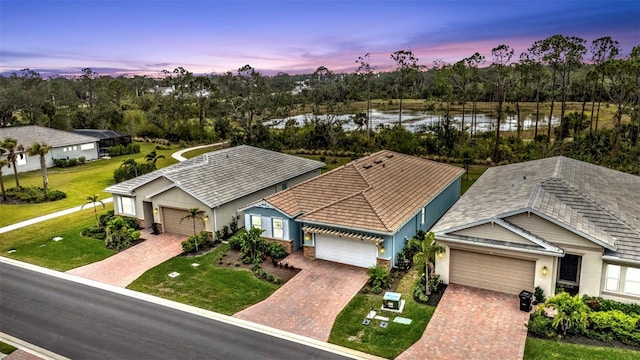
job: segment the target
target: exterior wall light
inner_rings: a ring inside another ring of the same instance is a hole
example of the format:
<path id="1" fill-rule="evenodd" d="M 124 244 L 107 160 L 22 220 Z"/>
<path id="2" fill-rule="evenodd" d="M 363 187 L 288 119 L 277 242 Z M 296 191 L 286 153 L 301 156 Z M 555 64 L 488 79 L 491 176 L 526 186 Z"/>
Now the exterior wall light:
<path id="1" fill-rule="evenodd" d="M 443 251 L 439 251 L 437 254 L 437 257 L 441 259 L 444 257 L 444 253 Z"/>
<path id="2" fill-rule="evenodd" d="M 153 209 L 153 213 L 156 215 L 157 215 L 159 211 L 157 207 Z"/>
<path id="3" fill-rule="evenodd" d="M 548 274 L 548 270 L 547 266 L 543 266 L 542 271 L 542 275 L 545 276 Z"/>
<path id="4" fill-rule="evenodd" d="M 209 217 L 207 216 L 205 216 L 204 219 L 205 222 L 208 222 L 209 221 Z"/>
<path id="5" fill-rule="evenodd" d="M 383 254 L 385 253 L 385 248 L 382 244 L 380 247 L 380 253 Z"/>

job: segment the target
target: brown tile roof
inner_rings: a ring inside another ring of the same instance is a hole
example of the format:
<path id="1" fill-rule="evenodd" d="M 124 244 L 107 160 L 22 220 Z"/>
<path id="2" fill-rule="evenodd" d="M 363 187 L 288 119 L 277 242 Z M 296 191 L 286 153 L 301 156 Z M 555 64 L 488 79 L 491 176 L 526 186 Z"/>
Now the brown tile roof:
<path id="1" fill-rule="evenodd" d="M 461 168 L 416 157 L 383 150 L 352 162 L 334 170 L 266 198 L 267 202 L 291 216 L 302 214 L 299 219 L 312 223 L 389 233 L 395 232 L 423 206 L 435 197 L 452 182 L 465 172 Z"/>

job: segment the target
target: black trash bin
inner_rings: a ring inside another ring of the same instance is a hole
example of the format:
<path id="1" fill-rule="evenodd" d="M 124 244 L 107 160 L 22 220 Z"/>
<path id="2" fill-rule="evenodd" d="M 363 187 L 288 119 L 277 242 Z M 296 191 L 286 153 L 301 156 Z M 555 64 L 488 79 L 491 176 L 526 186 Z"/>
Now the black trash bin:
<path id="1" fill-rule="evenodd" d="M 531 309 L 531 305 L 532 301 L 533 293 L 525 290 L 523 290 L 519 293 L 519 297 L 520 309 L 522 311 L 529 312 Z"/>

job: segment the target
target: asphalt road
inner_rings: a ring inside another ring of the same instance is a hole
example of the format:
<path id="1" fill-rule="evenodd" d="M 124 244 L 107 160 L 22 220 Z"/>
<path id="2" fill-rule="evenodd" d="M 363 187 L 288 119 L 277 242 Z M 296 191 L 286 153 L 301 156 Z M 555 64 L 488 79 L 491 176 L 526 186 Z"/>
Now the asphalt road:
<path id="1" fill-rule="evenodd" d="M 305 359 L 346 359 L 339 355 L 215 320 L 123 295 L 43 274 L 0 262 L 0 331 L 72 359 Z"/>

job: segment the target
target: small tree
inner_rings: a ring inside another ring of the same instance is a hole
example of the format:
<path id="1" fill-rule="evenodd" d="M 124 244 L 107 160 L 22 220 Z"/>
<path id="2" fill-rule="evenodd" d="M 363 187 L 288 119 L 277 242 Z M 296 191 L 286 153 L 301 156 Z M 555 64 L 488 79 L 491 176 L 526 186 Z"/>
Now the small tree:
<path id="1" fill-rule="evenodd" d="M 426 295 L 430 295 L 431 293 L 428 282 L 434 272 L 435 268 L 433 264 L 434 263 L 436 254 L 445 251 L 445 247 L 436 243 L 434 232 L 428 232 L 423 241 L 413 237 L 408 246 L 412 247 L 416 245 L 419 249 L 414 256 L 414 263 L 424 264 L 425 268 L 425 281 Z"/>
<path id="2" fill-rule="evenodd" d="M 0 159 L 0 187 L 2 195 L 4 201 L 7 201 L 7 197 L 6 192 L 4 185 L 3 174 L 2 168 L 9 165 L 9 161 L 4 159 Z M 0 157 L 2 156 L 5 151 L 4 149 L 0 148 Z"/>
<path id="3" fill-rule="evenodd" d="M 376 265 L 368 269 L 367 273 L 369 277 L 369 283 L 372 287 L 374 292 L 377 293 L 381 292 L 382 289 L 387 289 L 391 283 L 391 279 L 389 271 L 384 267 Z"/>
<path id="4" fill-rule="evenodd" d="M 131 245 L 131 242 L 140 239 L 140 231 L 130 226 L 130 224 L 121 217 L 117 216 L 109 221 L 106 227 L 105 247 L 113 249 L 123 249 Z"/>
<path id="5" fill-rule="evenodd" d="M 105 204 L 100 200 L 99 199 L 99 195 L 93 194 L 95 195 L 88 196 L 85 198 L 85 202 L 81 207 L 81 209 L 85 207 L 87 205 L 93 205 L 94 213 L 96 220 L 98 228 L 102 228 L 100 222 L 98 218 L 96 206 L 98 202 L 102 205 L 103 209 L 105 208 Z"/>
<path id="6" fill-rule="evenodd" d="M 7 159 L 13 168 L 14 176 L 16 184 L 16 188 L 19 189 L 20 187 L 19 180 L 16 163 L 18 158 L 19 157 L 23 156 L 22 152 L 25 151 L 23 145 L 19 144 L 17 139 L 10 137 L 6 137 L 0 144 L 0 148 L 6 149 L 7 154 Z"/>
<path id="7" fill-rule="evenodd" d="M 552 324 L 553 328 L 556 329 L 561 328 L 563 335 L 566 335 L 568 331 L 578 327 L 584 328 L 587 324 L 588 315 L 589 309 L 582 299 L 579 295 L 571 296 L 567 292 L 562 292 L 557 295 L 547 300 L 544 304 L 545 307 L 551 307 L 557 310 L 557 313 L 554 318 Z"/>
<path id="8" fill-rule="evenodd" d="M 43 193 L 44 199 L 48 198 L 47 188 L 48 184 L 47 170 L 45 156 L 51 148 L 45 143 L 35 143 L 27 149 L 27 154 L 30 156 L 34 156 L 38 155 L 40 160 L 41 172 L 43 184 Z"/>
<path id="9" fill-rule="evenodd" d="M 193 222 L 193 228 L 194 236 L 198 235 L 197 234 L 196 227 L 196 220 L 197 220 L 201 221 L 205 226 L 205 221 L 204 219 L 205 213 L 204 211 L 199 209 L 200 208 L 190 208 L 188 214 L 183 217 L 180 221 L 180 223 L 185 220 L 192 220 Z M 198 245 L 196 241 L 195 246 L 196 253 L 198 250 Z"/>
<path id="10" fill-rule="evenodd" d="M 165 159 L 165 156 L 163 155 L 157 155 L 155 148 L 153 151 L 145 156 L 146 161 L 151 163 L 154 170 L 157 168 L 156 165 L 157 160 L 160 159 Z"/>
<path id="11" fill-rule="evenodd" d="M 265 231 L 264 230 L 252 226 L 250 230 L 242 229 L 238 232 L 238 236 L 240 240 L 240 250 L 243 258 L 247 258 L 254 262 L 262 262 L 262 256 L 265 254 L 267 245 L 265 241 L 261 238 L 261 234 Z"/>

